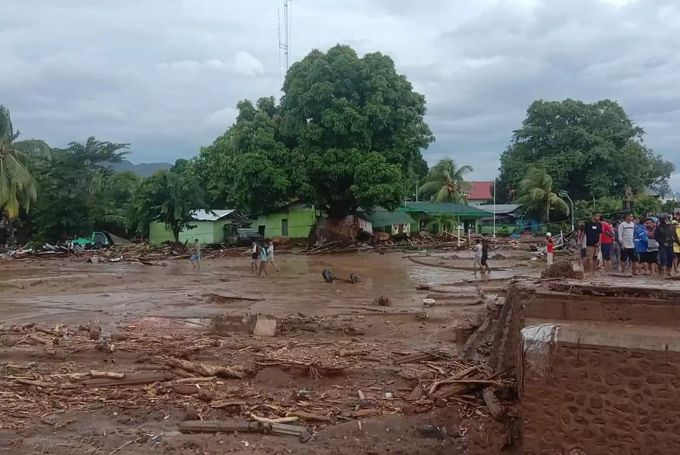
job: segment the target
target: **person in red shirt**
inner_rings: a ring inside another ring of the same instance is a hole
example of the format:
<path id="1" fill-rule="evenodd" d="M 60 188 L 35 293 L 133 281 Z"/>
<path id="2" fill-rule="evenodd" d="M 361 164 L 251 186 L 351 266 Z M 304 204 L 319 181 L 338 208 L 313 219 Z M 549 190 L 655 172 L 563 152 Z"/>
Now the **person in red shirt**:
<path id="1" fill-rule="evenodd" d="M 611 254 L 612 246 L 615 240 L 615 237 L 613 227 L 607 220 L 601 219 L 602 232 L 600 235 L 600 244 L 603 264 L 606 271 L 611 272 L 612 269 L 611 264 Z"/>
<path id="2" fill-rule="evenodd" d="M 549 232 L 547 233 L 546 234 L 546 253 L 547 265 L 549 266 L 553 264 L 554 252 L 554 243 L 550 232 Z"/>

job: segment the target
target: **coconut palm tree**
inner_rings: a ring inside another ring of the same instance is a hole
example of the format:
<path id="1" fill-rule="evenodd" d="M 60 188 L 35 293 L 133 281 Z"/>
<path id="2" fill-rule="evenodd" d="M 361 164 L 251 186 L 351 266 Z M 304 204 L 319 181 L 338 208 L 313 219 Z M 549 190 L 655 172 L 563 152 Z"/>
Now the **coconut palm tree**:
<path id="1" fill-rule="evenodd" d="M 35 140 L 16 141 L 19 135 L 19 131 L 14 131 L 9 112 L 4 106 L 0 104 L 0 214 L 9 221 L 10 244 L 13 244 L 13 222 L 19 214 L 20 209 L 29 210 L 32 202 L 34 202 L 37 196 L 35 182 L 27 166 L 27 160 L 31 154 L 44 153 L 49 153 L 49 147 L 43 141 Z"/>
<path id="2" fill-rule="evenodd" d="M 562 199 L 558 195 L 553 189 L 553 179 L 542 169 L 531 167 L 527 171 L 519 186 L 519 195 L 517 202 L 523 205 L 525 211 L 532 211 L 538 213 L 545 213 L 545 221 L 549 222 L 551 208 L 566 215 L 569 215 L 569 205 Z"/>
<path id="3" fill-rule="evenodd" d="M 419 190 L 423 195 L 431 195 L 432 202 L 446 202 L 467 203 L 465 193 L 470 187 L 469 183 L 464 181 L 464 177 L 472 171 L 472 167 L 467 165 L 458 167 L 454 160 L 448 158 L 441 160 L 433 167 L 428 172 Z"/>

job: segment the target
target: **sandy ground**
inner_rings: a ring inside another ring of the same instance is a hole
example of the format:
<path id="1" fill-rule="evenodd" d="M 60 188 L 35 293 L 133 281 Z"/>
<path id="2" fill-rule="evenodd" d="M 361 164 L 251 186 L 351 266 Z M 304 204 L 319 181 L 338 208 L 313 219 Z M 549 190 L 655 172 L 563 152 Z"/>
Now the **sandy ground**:
<path id="1" fill-rule="evenodd" d="M 416 386 L 429 387 L 433 382 L 468 367 L 457 358 L 461 345 L 455 342 L 454 326 L 479 320 L 486 307 L 479 298 L 491 299 L 505 288 L 508 277 L 539 273 L 525 254 L 502 253 L 508 258 L 489 261 L 494 271 L 482 279 L 472 274 L 469 254 L 365 254 L 310 256 L 280 254 L 276 259 L 281 272 L 271 271 L 268 277 L 255 276 L 246 257 L 205 260 L 199 273 L 185 260 L 167 260 L 165 266 L 150 266 L 129 262 L 90 264 L 80 258 L 17 261 L 0 265 L 0 303 L 2 307 L 0 355 L 1 404 L 0 451 L 15 454 L 282 453 L 472 453 L 488 439 L 495 423 L 473 398 L 447 402 L 407 399 Z M 245 433 L 181 434 L 176 430 L 183 420 L 243 419 L 252 413 L 271 418 L 300 414 L 298 423 L 308 428 L 314 438 L 304 444 L 293 437 Z M 169 375 L 161 381 L 125 386 L 104 386 L 84 380 L 90 370 L 125 373 L 127 378 L 149 375 Z M 237 377 L 214 377 L 177 368 L 177 360 L 232 369 Z M 273 337 L 251 335 L 258 316 L 277 319 L 277 334 Z M 339 278 L 358 273 L 361 283 L 323 282 L 320 271 L 327 266 Z M 403 363 L 398 359 L 425 351 L 438 354 L 429 360 Z M 102 339 L 113 338 L 108 344 L 90 339 L 101 328 Z M 435 307 L 423 307 L 423 298 L 434 298 Z M 381 297 L 389 298 L 389 306 L 378 306 L 375 301 Z"/>

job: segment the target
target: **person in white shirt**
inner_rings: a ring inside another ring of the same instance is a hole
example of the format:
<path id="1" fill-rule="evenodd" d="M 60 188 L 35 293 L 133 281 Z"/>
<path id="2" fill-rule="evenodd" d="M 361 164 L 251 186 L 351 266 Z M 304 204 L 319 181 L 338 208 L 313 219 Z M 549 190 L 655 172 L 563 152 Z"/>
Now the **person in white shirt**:
<path id="1" fill-rule="evenodd" d="M 475 244 L 473 248 L 474 254 L 474 260 L 473 271 L 476 276 L 478 267 L 482 272 L 482 264 L 481 264 L 483 252 L 483 247 L 480 239 L 477 239 Z"/>
<path id="2" fill-rule="evenodd" d="M 274 250 L 275 250 L 273 241 L 270 241 L 269 245 L 267 249 L 268 259 L 268 261 L 277 272 L 279 272 L 279 268 L 275 262 L 274 255 Z"/>
<path id="3" fill-rule="evenodd" d="M 626 263 L 630 261 L 631 271 L 634 271 L 635 265 L 634 265 L 637 259 L 636 256 L 634 238 L 635 228 L 635 224 L 632 219 L 632 214 L 627 213 L 623 221 L 618 225 L 618 239 L 620 246 L 620 253 L 621 257 L 620 264 L 620 271 L 623 272 L 626 267 Z"/>

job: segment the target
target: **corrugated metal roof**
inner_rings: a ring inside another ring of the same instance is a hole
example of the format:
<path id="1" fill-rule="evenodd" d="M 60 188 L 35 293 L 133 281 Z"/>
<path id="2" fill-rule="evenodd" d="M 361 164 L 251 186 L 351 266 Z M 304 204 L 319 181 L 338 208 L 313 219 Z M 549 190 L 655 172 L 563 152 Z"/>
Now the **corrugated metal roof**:
<path id="1" fill-rule="evenodd" d="M 402 224 L 409 224 L 414 222 L 413 218 L 407 213 L 403 211 L 392 211 L 392 212 L 385 210 L 375 210 L 370 214 L 366 214 L 371 222 L 373 226 L 377 226 L 381 227 Z"/>
<path id="2" fill-rule="evenodd" d="M 507 214 L 515 211 L 521 207 L 521 204 L 495 204 L 495 214 Z M 484 204 L 478 206 L 479 208 L 494 213 L 494 204 Z"/>
<path id="3" fill-rule="evenodd" d="M 225 217 L 234 212 L 235 212 L 235 209 L 221 210 L 204 210 L 203 209 L 199 210 L 193 211 L 191 215 L 193 220 L 198 221 L 216 221 Z"/>
<path id="4" fill-rule="evenodd" d="M 429 214 L 444 214 L 458 216 L 477 218 L 493 215 L 492 213 L 470 205 L 453 203 L 418 202 L 406 202 L 404 207 L 399 210 L 410 212 L 423 212 Z"/>
<path id="5" fill-rule="evenodd" d="M 467 182 L 470 186 L 469 193 L 466 198 L 468 200 L 489 200 L 493 199 L 493 181 L 470 181 L 472 182 Z"/>

